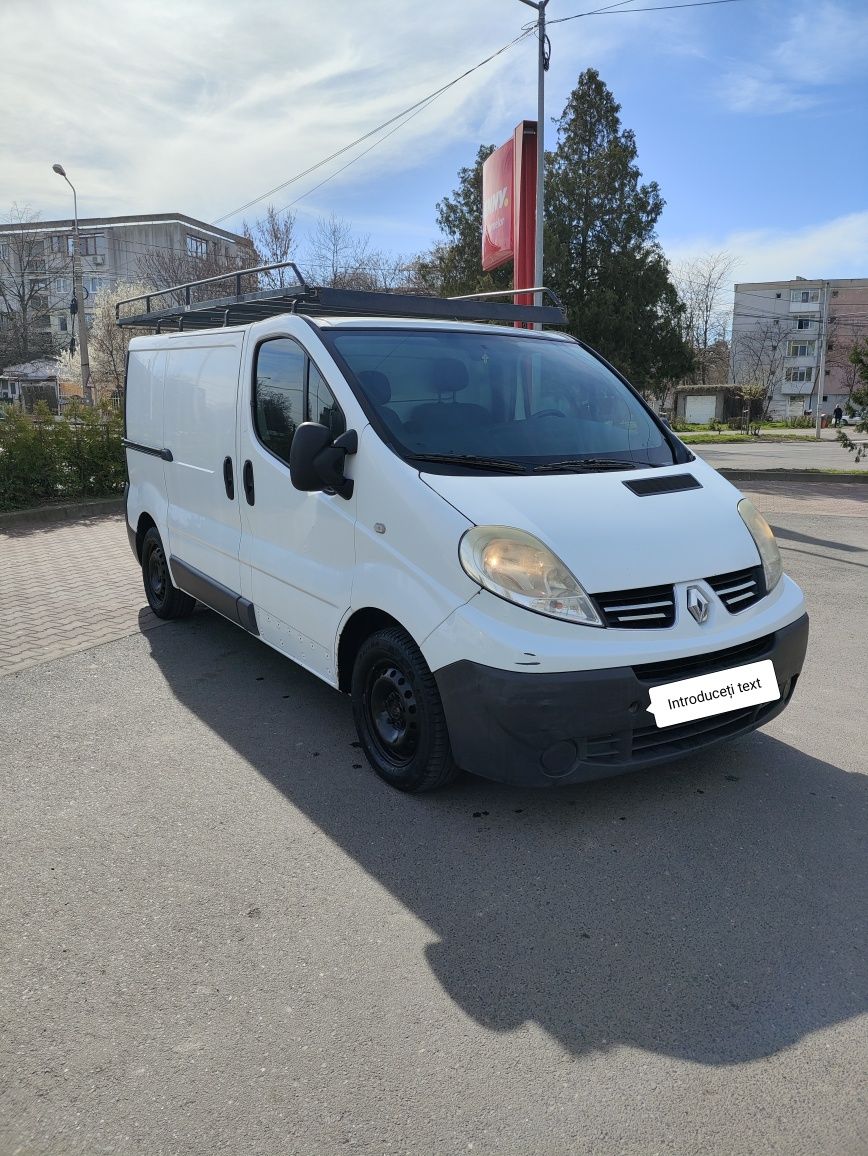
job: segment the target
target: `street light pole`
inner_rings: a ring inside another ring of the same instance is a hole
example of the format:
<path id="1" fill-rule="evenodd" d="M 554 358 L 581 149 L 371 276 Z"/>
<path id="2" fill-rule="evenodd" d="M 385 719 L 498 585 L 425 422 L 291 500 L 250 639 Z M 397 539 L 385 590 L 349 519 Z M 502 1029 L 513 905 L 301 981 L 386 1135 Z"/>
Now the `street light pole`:
<path id="1" fill-rule="evenodd" d="M 546 51 L 545 12 L 549 0 L 520 0 L 537 11 L 538 59 L 537 157 L 536 190 L 535 253 L 534 285 L 542 287 L 543 283 L 544 186 L 545 147 L 544 140 L 544 74 L 548 67 L 548 59 Z M 542 293 L 537 291 L 534 295 L 534 304 L 542 305 Z"/>
<path id="2" fill-rule="evenodd" d="M 79 319 L 79 343 L 83 396 L 87 404 L 93 404 L 93 395 L 91 387 L 87 339 L 87 326 L 84 308 L 84 294 L 82 278 L 83 273 L 77 212 L 77 197 L 75 189 L 61 164 L 53 164 L 53 171 L 62 177 L 73 191 L 74 205 L 73 281 L 74 285 L 74 294 L 77 301 L 77 315 Z"/>
<path id="3" fill-rule="evenodd" d="M 825 384 L 825 368 L 828 322 L 829 282 L 825 281 L 823 288 L 823 305 L 822 316 L 819 326 L 819 339 L 820 343 L 819 358 L 817 373 L 817 388 L 815 418 L 815 439 L 821 439 L 821 401 Z"/>

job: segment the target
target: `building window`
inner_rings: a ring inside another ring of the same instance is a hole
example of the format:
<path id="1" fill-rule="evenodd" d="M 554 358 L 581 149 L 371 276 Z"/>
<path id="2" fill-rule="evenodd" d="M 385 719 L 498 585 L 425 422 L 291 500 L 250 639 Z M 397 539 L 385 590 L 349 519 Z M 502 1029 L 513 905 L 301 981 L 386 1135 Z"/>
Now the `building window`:
<path id="1" fill-rule="evenodd" d="M 82 256 L 93 256 L 102 255 L 106 253 L 105 234 L 79 234 L 79 240 L 80 252 Z M 67 254 L 72 257 L 75 252 L 75 236 L 70 234 L 67 238 Z"/>
<path id="2" fill-rule="evenodd" d="M 791 290 L 791 302 L 798 303 L 818 303 L 820 298 L 820 293 L 819 289 L 809 289 L 805 290 Z"/>
<path id="3" fill-rule="evenodd" d="M 0 243 L 0 260 L 8 261 L 9 257 L 9 247 L 7 243 Z"/>
<path id="4" fill-rule="evenodd" d="M 788 367 L 785 371 L 785 381 L 790 382 L 811 382 L 813 371 L 812 367 Z"/>
<path id="5" fill-rule="evenodd" d="M 194 235 L 188 234 L 186 238 L 186 246 L 188 255 L 195 258 L 205 258 L 207 254 L 208 243 L 205 239 Z"/>
<path id="6" fill-rule="evenodd" d="M 61 254 L 65 252 L 70 253 L 69 246 L 70 238 L 59 235 L 55 235 L 48 238 L 46 245 L 47 251 L 51 254 Z"/>
<path id="7" fill-rule="evenodd" d="M 818 323 L 816 320 L 807 318 L 799 318 L 796 326 L 798 330 L 813 330 L 817 328 Z"/>
<path id="8" fill-rule="evenodd" d="M 793 357 L 815 357 L 816 341 L 790 341 L 788 344 L 788 356 Z"/>
<path id="9" fill-rule="evenodd" d="M 66 315 L 62 314 L 58 318 L 58 328 L 59 332 L 64 333 L 68 333 L 68 321 Z"/>

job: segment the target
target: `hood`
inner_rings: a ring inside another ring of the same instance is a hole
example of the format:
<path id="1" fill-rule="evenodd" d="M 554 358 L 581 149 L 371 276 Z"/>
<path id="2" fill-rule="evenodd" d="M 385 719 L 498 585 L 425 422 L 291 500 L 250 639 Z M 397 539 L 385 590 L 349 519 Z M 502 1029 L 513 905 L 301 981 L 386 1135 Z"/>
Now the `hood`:
<path id="1" fill-rule="evenodd" d="M 707 578 L 759 564 L 759 554 L 736 508 L 742 495 L 713 469 L 699 460 L 684 465 L 655 469 L 583 474 L 482 476 L 423 474 L 423 481 L 476 525 L 502 525 L 524 530 L 542 541 L 566 564 L 589 594 Z M 701 483 L 701 488 L 643 496 L 636 496 L 623 482 L 689 473 Z"/>

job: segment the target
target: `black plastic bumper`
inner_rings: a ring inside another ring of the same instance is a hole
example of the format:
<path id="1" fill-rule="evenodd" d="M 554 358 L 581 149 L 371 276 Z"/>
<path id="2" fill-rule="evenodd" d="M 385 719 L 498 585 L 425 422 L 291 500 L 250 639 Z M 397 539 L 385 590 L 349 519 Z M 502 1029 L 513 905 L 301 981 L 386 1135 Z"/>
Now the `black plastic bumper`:
<path id="1" fill-rule="evenodd" d="M 808 615 L 761 639 L 692 659 L 600 670 L 547 674 L 506 671 L 464 660 L 443 668 L 435 674 L 447 719 L 455 761 L 464 769 L 490 779 L 524 785 L 555 785 L 608 777 L 667 761 L 750 731 L 779 714 L 789 702 L 804 661 L 808 634 Z M 772 659 L 782 697 L 775 702 L 744 708 L 660 729 L 648 710 L 650 687 L 765 659 Z"/>

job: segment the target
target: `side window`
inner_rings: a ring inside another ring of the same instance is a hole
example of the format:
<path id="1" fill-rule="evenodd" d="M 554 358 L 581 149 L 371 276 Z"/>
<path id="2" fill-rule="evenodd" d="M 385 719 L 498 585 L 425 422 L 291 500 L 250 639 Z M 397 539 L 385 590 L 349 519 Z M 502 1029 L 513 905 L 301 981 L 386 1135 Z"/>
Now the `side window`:
<path id="1" fill-rule="evenodd" d="M 257 434 L 264 445 L 281 460 L 288 464 L 291 444 L 296 427 L 304 420 L 304 387 L 305 355 L 299 346 L 287 339 L 279 338 L 262 343 L 257 352 L 254 374 L 254 421 Z"/>
<path id="2" fill-rule="evenodd" d="M 346 421 L 331 390 L 320 373 L 314 365 L 310 362 L 309 371 L 309 392 L 308 405 L 309 421 L 322 423 L 329 429 L 333 439 L 339 436 L 346 431 Z"/>

